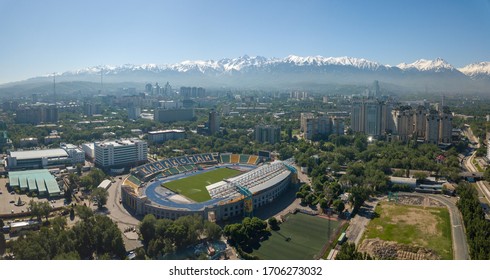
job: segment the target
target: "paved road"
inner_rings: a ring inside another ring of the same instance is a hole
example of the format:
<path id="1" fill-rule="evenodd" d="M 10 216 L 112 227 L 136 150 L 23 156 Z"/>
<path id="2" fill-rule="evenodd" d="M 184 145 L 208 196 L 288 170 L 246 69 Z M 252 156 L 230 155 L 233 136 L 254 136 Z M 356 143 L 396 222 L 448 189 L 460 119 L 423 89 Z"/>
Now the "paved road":
<path id="1" fill-rule="evenodd" d="M 349 226 L 346 231 L 347 240 L 354 243 L 358 245 L 370 220 L 374 217 L 374 210 L 378 202 L 383 198 L 372 198 L 368 200 L 370 201 L 366 201 L 355 216 L 349 221 Z"/>
<path id="2" fill-rule="evenodd" d="M 116 179 L 116 182 L 111 185 L 108 190 L 109 195 L 106 207 L 108 210 L 108 216 L 113 220 L 117 222 L 121 230 L 130 226 L 136 226 L 139 224 L 139 220 L 134 217 L 124 208 L 122 204 L 119 203 L 121 189 L 122 179 Z"/>
<path id="3" fill-rule="evenodd" d="M 480 202 L 484 210 L 486 219 L 490 220 L 490 190 L 488 184 L 484 181 L 477 181 L 476 184 Z M 463 166 L 467 171 L 472 172 L 478 172 L 476 166 L 472 163 L 476 156 L 476 149 L 471 156 L 465 158 L 463 162 Z M 472 134 L 471 129 L 467 129 L 466 134 L 471 141 L 479 142 L 477 138 Z M 480 145 L 478 142 L 477 147 Z"/>

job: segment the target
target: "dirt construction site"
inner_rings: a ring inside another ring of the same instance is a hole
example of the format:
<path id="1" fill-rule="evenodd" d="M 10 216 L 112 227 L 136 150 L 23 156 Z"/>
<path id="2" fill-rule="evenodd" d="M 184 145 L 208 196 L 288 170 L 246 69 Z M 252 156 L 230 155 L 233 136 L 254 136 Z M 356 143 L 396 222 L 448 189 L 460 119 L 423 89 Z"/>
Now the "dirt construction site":
<path id="1" fill-rule="evenodd" d="M 359 247 L 359 251 L 368 253 L 376 259 L 421 260 L 452 259 L 451 233 L 449 215 L 445 206 L 440 202 L 425 196 L 400 196 L 391 201 L 384 200 L 379 202 L 375 212 L 376 217 L 371 221 L 366 229 L 363 239 Z"/>

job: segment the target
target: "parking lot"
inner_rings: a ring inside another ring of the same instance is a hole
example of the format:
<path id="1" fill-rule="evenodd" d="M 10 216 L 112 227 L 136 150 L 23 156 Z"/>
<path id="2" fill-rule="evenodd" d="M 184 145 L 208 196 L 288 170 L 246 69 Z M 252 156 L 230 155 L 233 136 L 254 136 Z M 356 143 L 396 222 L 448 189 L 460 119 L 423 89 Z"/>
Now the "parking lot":
<path id="1" fill-rule="evenodd" d="M 23 194 L 10 193 L 6 186 L 8 179 L 4 178 L 0 178 L 0 214 L 18 213 L 23 212 L 27 212 L 28 205 L 31 200 L 38 201 L 49 201 L 52 206 L 55 207 L 63 206 L 64 202 L 64 198 L 62 197 L 55 199 L 42 198 L 32 197 L 28 197 L 27 195 Z M 26 204 L 19 206 L 15 205 L 19 198 Z"/>

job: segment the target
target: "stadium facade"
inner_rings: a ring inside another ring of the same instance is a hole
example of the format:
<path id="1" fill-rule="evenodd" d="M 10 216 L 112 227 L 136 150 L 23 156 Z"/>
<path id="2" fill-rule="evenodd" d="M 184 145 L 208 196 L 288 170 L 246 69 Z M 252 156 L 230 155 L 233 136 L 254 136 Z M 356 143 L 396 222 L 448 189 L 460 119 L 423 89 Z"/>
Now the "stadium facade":
<path id="1" fill-rule="evenodd" d="M 191 215 L 198 215 L 210 221 L 226 220 L 235 217 L 253 214 L 253 210 L 271 203 L 290 186 L 292 182 L 296 182 L 296 170 L 291 166 L 289 161 L 276 161 L 268 163 L 262 157 L 251 155 L 225 154 L 210 153 L 178 157 L 140 166 L 132 170 L 132 175 L 127 178 L 122 187 L 122 202 L 137 215 L 153 214 L 158 218 L 176 219 L 182 216 Z M 171 198 L 175 194 L 161 186 L 162 182 L 175 180 L 174 178 L 200 173 L 219 168 L 228 168 L 242 169 L 248 171 L 236 176 L 210 185 L 206 187 L 211 197 L 209 201 L 201 202 L 179 201 Z"/>

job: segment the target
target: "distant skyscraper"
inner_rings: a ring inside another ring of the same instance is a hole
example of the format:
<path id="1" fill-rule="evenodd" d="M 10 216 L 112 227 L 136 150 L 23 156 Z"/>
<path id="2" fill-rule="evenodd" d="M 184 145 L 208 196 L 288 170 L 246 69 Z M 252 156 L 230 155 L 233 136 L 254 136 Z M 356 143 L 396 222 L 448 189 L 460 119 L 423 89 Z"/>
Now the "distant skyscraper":
<path id="1" fill-rule="evenodd" d="M 155 95 L 159 95 L 161 91 L 161 87 L 159 86 L 158 81 L 155 85 L 155 88 L 154 86 L 152 94 Z"/>
<path id="2" fill-rule="evenodd" d="M 209 133 L 212 135 L 218 132 L 219 132 L 220 122 L 220 118 L 218 114 L 215 110 L 212 110 L 209 114 L 208 125 Z"/>
<path id="3" fill-rule="evenodd" d="M 375 98 L 380 97 L 381 94 L 380 91 L 379 83 L 376 79 L 373 83 L 373 93 Z"/>
<path id="4" fill-rule="evenodd" d="M 164 95 L 168 97 L 174 96 L 173 95 L 173 91 L 171 86 L 168 81 L 165 85 L 163 92 Z"/>
<path id="5" fill-rule="evenodd" d="M 355 101 L 352 103 L 351 110 L 351 127 L 354 132 L 364 132 L 364 127 L 365 123 L 364 118 L 364 103 L 361 101 Z"/>
<path id="6" fill-rule="evenodd" d="M 426 115 L 427 111 L 424 106 L 419 106 L 416 111 L 415 109 L 414 118 L 414 131 L 416 135 L 417 138 L 425 138 L 426 128 Z"/>
<path id="7" fill-rule="evenodd" d="M 153 86 L 152 87 L 151 83 L 147 83 L 145 86 L 145 92 L 149 94 L 153 93 L 152 92 Z"/>

